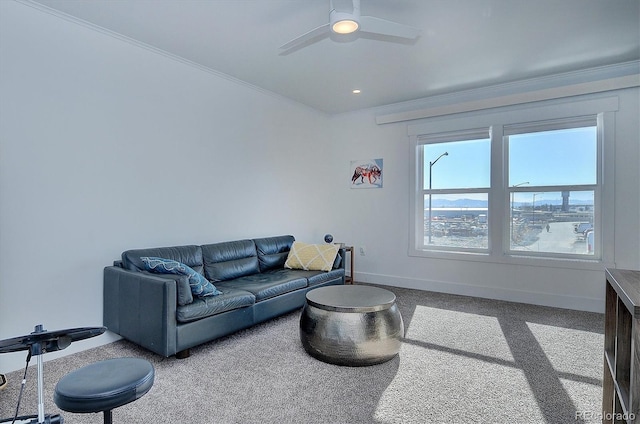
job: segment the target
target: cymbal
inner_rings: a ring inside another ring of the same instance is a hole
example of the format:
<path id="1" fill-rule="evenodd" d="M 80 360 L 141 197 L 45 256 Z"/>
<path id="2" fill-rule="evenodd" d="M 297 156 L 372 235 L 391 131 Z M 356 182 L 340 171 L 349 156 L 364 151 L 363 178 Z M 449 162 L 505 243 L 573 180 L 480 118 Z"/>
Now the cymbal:
<path id="1" fill-rule="evenodd" d="M 43 330 L 40 324 L 33 333 L 0 341 L 0 353 L 6 353 L 24 350 L 31 350 L 32 346 L 36 345 L 40 345 L 38 351 L 40 352 L 32 352 L 32 354 L 51 352 L 64 349 L 69 346 L 72 342 L 94 337 L 102 334 L 106 331 L 106 327 L 87 327 L 50 331 Z"/>

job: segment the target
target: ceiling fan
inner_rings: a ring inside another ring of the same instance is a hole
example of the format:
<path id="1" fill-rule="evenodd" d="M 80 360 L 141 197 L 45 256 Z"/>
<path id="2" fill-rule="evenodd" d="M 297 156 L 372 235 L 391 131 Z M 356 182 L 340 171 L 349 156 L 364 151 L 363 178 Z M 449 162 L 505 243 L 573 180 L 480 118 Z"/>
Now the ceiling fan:
<path id="1" fill-rule="evenodd" d="M 334 0 L 330 0 L 329 22 L 306 33 L 288 42 L 279 48 L 284 51 L 280 54 L 287 54 L 314 43 L 328 37 L 343 37 L 358 33 L 362 33 L 380 36 L 387 36 L 391 40 L 395 38 L 401 39 L 407 41 L 415 40 L 420 34 L 420 29 L 371 16 L 362 16 L 360 13 L 360 0 L 351 0 L 351 7 L 337 9 L 334 5 Z"/>

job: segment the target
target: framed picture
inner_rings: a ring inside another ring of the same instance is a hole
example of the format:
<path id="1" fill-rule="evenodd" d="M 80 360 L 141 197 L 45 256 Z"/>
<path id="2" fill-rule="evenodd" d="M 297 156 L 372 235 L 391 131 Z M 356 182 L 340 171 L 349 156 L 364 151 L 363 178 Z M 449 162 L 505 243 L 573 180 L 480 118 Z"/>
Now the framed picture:
<path id="1" fill-rule="evenodd" d="M 351 161 L 350 171 L 351 179 L 351 189 L 376 188 L 382 188 L 383 184 L 383 158 L 378 159 L 371 159 Z"/>

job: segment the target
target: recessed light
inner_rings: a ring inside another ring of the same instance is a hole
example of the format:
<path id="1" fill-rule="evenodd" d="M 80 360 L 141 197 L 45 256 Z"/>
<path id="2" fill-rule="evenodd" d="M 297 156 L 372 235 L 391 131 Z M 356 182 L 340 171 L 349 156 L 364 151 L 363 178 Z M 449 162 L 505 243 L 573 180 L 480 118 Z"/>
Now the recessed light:
<path id="1" fill-rule="evenodd" d="M 356 89 L 352 90 L 352 93 L 355 94 L 360 94 L 361 92 L 361 90 L 359 89 Z"/>

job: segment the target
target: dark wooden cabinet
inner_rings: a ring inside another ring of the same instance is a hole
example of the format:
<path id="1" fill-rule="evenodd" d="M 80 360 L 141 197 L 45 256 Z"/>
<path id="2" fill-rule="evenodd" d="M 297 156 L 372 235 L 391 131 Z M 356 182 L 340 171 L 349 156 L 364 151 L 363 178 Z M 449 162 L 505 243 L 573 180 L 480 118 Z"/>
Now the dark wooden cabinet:
<path id="1" fill-rule="evenodd" d="M 640 275 L 640 271 L 612 269 L 606 269 L 605 317 L 605 330 L 602 423 L 622 423 L 631 424 L 640 423 Z"/>

